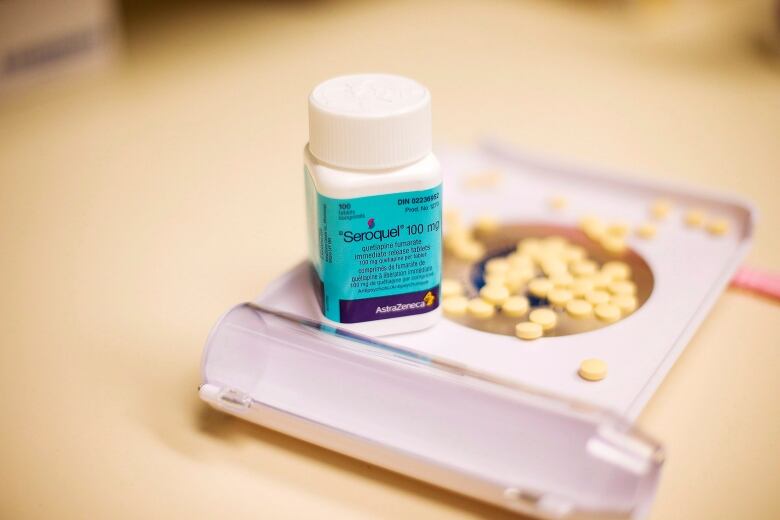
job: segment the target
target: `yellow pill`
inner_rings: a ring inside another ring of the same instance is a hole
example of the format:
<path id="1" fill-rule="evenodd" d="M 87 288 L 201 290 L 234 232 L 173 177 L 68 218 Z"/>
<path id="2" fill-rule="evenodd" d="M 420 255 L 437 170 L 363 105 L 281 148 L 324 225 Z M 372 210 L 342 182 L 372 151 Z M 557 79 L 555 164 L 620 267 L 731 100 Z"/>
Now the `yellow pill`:
<path id="1" fill-rule="evenodd" d="M 554 252 L 560 252 L 564 250 L 568 245 L 568 241 L 565 237 L 557 235 L 551 235 L 542 240 L 541 244 L 543 248 L 549 251 Z"/>
<path id="2" fill-rule="evenodd" d="M 507 256 L 507 260 L 511 269 L 519 269 L 534 268 L 534 262 L 532 258 L 528 255 L 515 252 Z"/>
<path id="3" fill-rule="evenodd" d="M 511 317 L 520 317 L 524 315 L 528 312 L 530 306 L 529 301 L 525 296 L 513 296 L 509 298 L 502 304 L 501 309 L 502 314 Z"/>
<path id="4" fill-rule="evenodd" d="M 563 274 L 568 272 L 567 265 L 565 262 L 559 259 L 549 259 L 544 262 L 541 267 L 543 272 L 549 277 L 550 276 L 558 274 Z"/>
<path id="5" fill-rule="evenodd" d="M 614 322 L 620 319 L 621 315 L 620 309 L 616 306 L 609 303 L 602 303 L 594 307 L 594 312 L 597 318 L 603 321 L 608 322 Z"/>
<path id="6" fill-rule="evenodd" d="M 594 285 L 593 281 L 587 278 L 581 278 L 575 280 L 570 284 L 569 288 L 575 297 L 579 298 L 583 297 L 588 292 L 594 289 Z"/>
<path id="7" fill-rule="evenodd" d="M 592 240 L 597 241 L 601 240 L 607 234 L 606 227 L 603 223 L 598 223 L 594 222 L 586 225 L 583 229 L 584 233 Z"/>
<path id="8" fill-rule="evenodd" d="M 528 289 L 531 294 L 539 298 L 543 298 L 547 296 L 548 292 L 554 288 L 553 283 L 549 279 L 543 278 L 538 278 L 531 280 L 528 284 Z"/>
<path id="9" fill-rule="evenodd" d="M 580 377 L 588 381 L 599 381 L 605 378 L 607 374 L 607 364 L 602 360 L 594 358 L 583 360 L 579 367 L 578 373 Z"/>
<path id="10" fill-rule="evenodd" d="M 718 218 L 707 222 L 706 227 L 707 231 L 714 235 L 723 235 L 727 233 L 729 226 L 728 221 L 722 218 Z"/>
<path id="11" fill-rule="evenodd" d="M 506 273 L 510 269 L 510 265 L 508 260 L 504 258 L 500 257 L 495 257 L 497 258 L 492 258 L 485 263 L 485 271 L 488 273 Z"/>
<path id="12" fill-rule="evenodd" d="M 570 245 L 563 251 L 561 255 L 561 259 L 568 263 L 578 262 L 586 259 L 587 253 L 583 247 L 575 245 Z"/>
<path id="13" fill-rule="evenodd" d="M 624 238 L 612 235 L 606 235 L 601 238 L 600 243 L 603 249 L 610 253 L 614 255 L 618 255 L 622 254 L 627 250 L 627 246 Z"/>
<path id="14" fill-rule="evenodd" d="M 574 281 L 573 276 L 567 272 L 555 274 L 550 276 L 549 279 L 553 284 L 557 288 L 568 288 Z"/>
<path id="15" fill-rule="evenodd" d="M 467 311 L 469 300 L 464 296 L 451 296 L 442 299 L 441 305 L 444 313 L 451 316 L 464 316 Z"/>
<path id="16" fill-rule="evenodd" d="M 507 275 L 503 273 L 488 273 L 483 276 L 486 285 L 505 285 L 507 280 Z"/>
<path id="17" fill-rule="evenodd" d="M 469 241 L 457 245 L 453 252 L 456 257 L 464 261 L 473 262 L 482 258 L 486 252 L 485 246 L 478 242 L 474 241 Z"/>
<path id="18" fill-rule="evenodd" d="M 478 217 L 474 224 L 474 228 L 477 232 L 485 234 L 491 234 L 497 231 L 500 227 L 500 223 L 498 219 L 491 215 L 483 215 Z"/>
<path id="19" fill-rule="evenodd" d="M 613 280 L 626 280 L 632 275 L 631 267 L 627 263 L 620 261 L 609 261 L 602 265 L 601 272 L 609 276 Z"/>
<path id="20" fill-rule="evenodd" d="M 513 268 L 506 273 L 507 283 L 514 282 L 518 283 L 523 284 L 535 276 L 535 271 L 533 267 L 524 267 L 520 268 Z"/>
<path id="21" fill-rule="evenodd" d="M 520 322 L 515 327 L 515 333 L 518 338 L 526 340 L 531 340 L 540 338 L 543 334 L 543 327 L 537 323 L 529 322 Z"/>
<path id="22" fill-rule="evenodd" d="M 457 228 L 455 229 L 448 229 L 444 235 L 443 240 L 445 248 L 449 250 L 456 250 L 460 245 L 473 242 L 470 232 L 464 229 Z"/>
<path id="23" fill-rule="evenodd" d="M 482 287 L 479 292 L 480 297 L 487 302 L 496 305 L 500 305 L 510 297 L 510 292 L 508 288 L 503 285 L 493 284 L 489 284 Z"/>
<path id="24" fill-rule="evenodd" d="M 592 304 L 585 300 L 581 299 L 571 299 L 566 304 L 566 310 L 569 315 L 575 318 L 584 318 L 589 316 L 593 313 L 593 308 Z"/>
<path id="25" fill-rule="evenodd" d="M 517 252 L 521 254 L 532 255 L 532 253 L 541 249 L 541 241 L 537 238 L 530 237 L 521 240 L 517 245 Z"/>
<path id="26" fill-rule="evenodd" d="M 620 295 L 616 296 L 612 296 L 610 303 L 618 307 L 621 311 L 623 315 L 629 314 L 635 310 L 638 306 L 638 302 L 636 297 L 632 295 Z"/>
<path id="27" fill-rule="evenodd" d="M 557 316 L 555 312 L 549 309 L 542 308 L 533 310 L 529 315 L 529 320 L 542 326 L 543 330 L 549 330 L 555 327 L 557 323 Z"/>
<path id="28" fill-rule="evenodd" d="M 665 219 L 668 215 L 671 209 L 671 203 L 666 199 L 658 199 L 651 205 L 650 212 L 653 217 L 658 220 Z"/>
<path id="29" fill-rule="evenodd" d="M 608 225 L 606 229 L 606 233 L 611 236 L 622 238 L 626 237 L 630 231 L 630 227 L 628 223 L 624 221 L 615 221 Z"/>
<path id="30" fill-rule="evenodd" d="M 627 280 L 621 280 L 610 283 L 608 287 L 609 292 L 615 295 L 635 295 L 637 290 L 636 284 L 634 282 Z"/>
<path id="31" fill-rule="evenodd" d="M 467 312 L 472 316 L 479 319 L 488 319 L 495 315 L 495 306 L 480 298 L 475 298 L 468 301 Z"/>
<path id="32" fill-rule="evenodd" d="M 590 260 L 585 260 L 576 262 L 571 265 L 571 273 L 576 276 L 586 276 L 594 274 L 597 270 L 597 264 Z"/>
<path id="33" fill-rule="evenodd" d="M 567 198 L 562 196 L 554 196 L 550 198 L 549 203 L 550 207 L 556 210 L 560 210 L 565 208 L 568 204 Z"/>
<path id="34" fill-rule="evenodd" d="M 442 298 L 447 298 L 451 296 L 457 296 L 463 294 L 464 290 L 463 284 L 458 280 L 449 278 L 445 278 L 441 280 L 440 293 Z"/>
<path id="35" fill-rule="evenodd" d="M 607 287 L 607 285 L 613 281 L 612 277 L 606 273 L 602 272 L 598 272 L 585 278 L 592 282 L 595 289 L 602 289 Z"/>
<path id="36" fill-rule="evenodd" d="M 551 304 L 557 306 L 563 306 L 574 297 L 571 291 L 564 289 L 556 288 L 549 291 L 547 297 Z"/>
<path id="37" fill-rule="evenodd" d="M 580 220 L 579 225 L 581 229 L 587 236 L 593 240 L 597 240 L 606 233 L 606 226 L 601 219 L 595 216 L 585 216 Z"/>
<path id="38" fill-rule="evenodd" d="M 693 227 L 700 227 L 703 225 L 705 218 L 705 213 L 699 209 L 695 208 L 688 211 L 685 216 L 685 222 L 688 226 Z"/>
<path id="39" fill-rule="evenodd" d="M 593 305 L 597 305 L 607 303 L 610 301 L 610 295 L 608 292 L 601 290 L 593 290 L 585 293 L 585 299 Z"/>
<path id="40" fill-rule="evenodd" d="M 642 238 L 649 239 L 653 238 L 656 234 L 657 230 L 655 225 L 650 223 L 644 223 L 637 227 L 636 231 L 636 235 Z"/>

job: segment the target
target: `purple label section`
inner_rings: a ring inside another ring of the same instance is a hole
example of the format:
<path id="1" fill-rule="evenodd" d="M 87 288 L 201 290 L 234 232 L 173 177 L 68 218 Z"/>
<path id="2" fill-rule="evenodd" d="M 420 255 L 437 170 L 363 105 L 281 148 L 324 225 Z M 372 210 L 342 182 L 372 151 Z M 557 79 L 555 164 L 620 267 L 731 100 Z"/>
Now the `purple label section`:
<path id="1" fill-rule="evenodd" d="M 340 300 L 340 323 L 355 323 L 421 314 L 434 310 L 439 306 L 439 286 L 430 289 L 402 294 L 355 300 Z"/>

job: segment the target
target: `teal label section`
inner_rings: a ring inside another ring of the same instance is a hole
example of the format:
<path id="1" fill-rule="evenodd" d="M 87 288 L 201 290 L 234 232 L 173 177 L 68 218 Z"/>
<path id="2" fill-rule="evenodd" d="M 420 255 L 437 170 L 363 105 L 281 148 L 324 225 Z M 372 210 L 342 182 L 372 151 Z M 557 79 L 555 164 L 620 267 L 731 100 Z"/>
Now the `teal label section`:
<path id="1" fill-rule="evenodd" d="M 399 317 L 429 312 L 439 306 L 439 286 L 441 278 L 441 185 L 431 189 L 346 199 L 329 198 L 318 193 L 307 172 L 307 203 L 310 213 L 309 217 L 310 255 L 319 279 L 322 310 L 325 317 L 338 322 L 351 323 Z"/>

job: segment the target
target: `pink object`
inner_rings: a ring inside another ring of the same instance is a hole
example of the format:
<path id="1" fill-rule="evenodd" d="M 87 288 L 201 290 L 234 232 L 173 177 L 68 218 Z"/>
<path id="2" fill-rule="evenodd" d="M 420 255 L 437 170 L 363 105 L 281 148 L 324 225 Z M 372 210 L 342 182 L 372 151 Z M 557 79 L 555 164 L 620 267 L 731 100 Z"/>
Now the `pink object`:
<path id="1" fill-rule="evenodd" d="M 780 301 L 780 274 L 772 273 L 765 271 L 758 270 L 748 267 L 741 267 L 732 280 L 731 285 L 738 288 L 743 289 L 775 299 Z"/>

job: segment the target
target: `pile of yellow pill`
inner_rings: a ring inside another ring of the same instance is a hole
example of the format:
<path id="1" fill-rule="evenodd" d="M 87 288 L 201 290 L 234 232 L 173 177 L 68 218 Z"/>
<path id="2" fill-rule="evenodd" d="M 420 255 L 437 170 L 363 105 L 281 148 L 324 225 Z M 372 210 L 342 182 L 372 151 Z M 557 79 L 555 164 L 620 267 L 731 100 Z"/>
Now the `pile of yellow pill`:
<path id="1" fill-rule="evenodd" d="M 545 237 L 529 237 L 519 240 L 513 249 L 485 260 L 481 267 L 482 283 L 477 282 L 478 289 L 472 287 L 471 280 L 444 278 L 441 286 L 442 310 L 447 315 L 483 329 L 492 318 L 518 320 L 514 325 L 515 336 L 524 340 L 532 340 L 548 335 L 555 335 L 561 319 L 590 320 L 603 326 L 617 321 L 635 311 L 638 307 L 637 290 L 629 264 L 621 260 L 610 260 L 601 264 L 589 256 L 585 248 L 560 235 L 553 235 Z M 448 220 L 449 232 L 456 236 L 445 240 L 450 253 L 458 259 L 471 261 L 471 256 L 463 254 L 462 250 L 473 248 L 475 244 L 482 245 L 478 238 L 494 232 L 499 226 L 489 217 L 482 217 L 471 230 L 462 227 L 454 220 Z M 584 223 L 594 237 L 598 232 L 603 245 L 608 238 L 623 241 L 630 232 L 629 226 L 622 221 L 605 222 L 587 219 Z"/>

